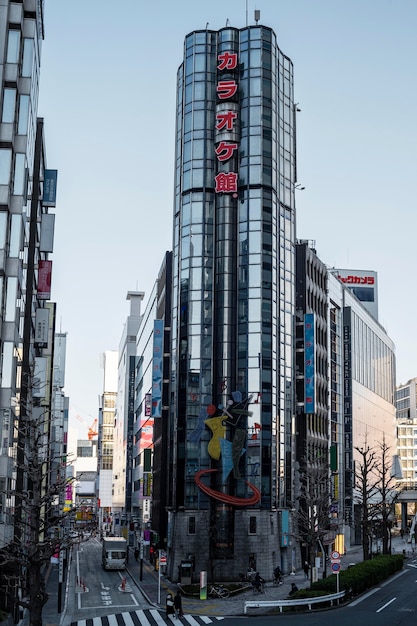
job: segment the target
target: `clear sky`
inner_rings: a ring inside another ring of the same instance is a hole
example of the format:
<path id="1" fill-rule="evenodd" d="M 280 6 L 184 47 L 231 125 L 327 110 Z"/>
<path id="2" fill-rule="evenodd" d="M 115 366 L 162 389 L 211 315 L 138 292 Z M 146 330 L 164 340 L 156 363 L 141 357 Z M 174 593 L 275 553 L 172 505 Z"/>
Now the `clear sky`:
<path id="1" fill-rule="evenodd" d="M 126 296 L 129 289 L 150 293 L 166 250 L 171 249 L 176 73 L 182 60 L 184 36 L 195 29 L 222 29 L 228 20 L 233 27 L 246 26 L 246 4 L 251 25 L 255 8 L 261 10 L 261 23 L 275 29 L 281 50 L 294 62 L 295 96 L 301 110 L 297 119 L 298 180 L 306 189 L 297 193 L 297 238 L 315 240 L 318 255 L 329 266 L 378 271 L 380 321 L 396 344 L 398 384 L 417 376 L 416 291 L 416 261 L 415 240 L 417 231 L 415 177 L 417 137 L 417 2 L 413 0 L 247 0 L 118 0 L 45 0 L 45 39 L 42 53 L 39 114 L 45 121 L 47 166 L 58 171 L 55 244 L 53 256 L 52 299 L 57 302 L 58 329 L 68 333 L 65 392 L 70 396 L 71 418 L 79 414 L 88 425 L 98 414 L 98 397 L 104 386 L 99 354 L 117 349 L 129 307 Z"/>

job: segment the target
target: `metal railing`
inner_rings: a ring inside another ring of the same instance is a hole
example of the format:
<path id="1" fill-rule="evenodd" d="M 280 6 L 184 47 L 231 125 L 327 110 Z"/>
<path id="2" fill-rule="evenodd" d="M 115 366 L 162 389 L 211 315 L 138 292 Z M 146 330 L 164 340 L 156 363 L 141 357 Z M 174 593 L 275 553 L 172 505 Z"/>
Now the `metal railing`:
<path id="1" fill-rule="evenodd" d="M 279 600 L 251 601 L 244 601 L 244 614 L 246 614 L 248 608 L 278 607 L 279 607 L 281 614 L 283 607 L 299 606 L 307 605 L 310 611 L 312 605 L 330 601 L 332 607 L 334 601 L 343 598 L 346 592 L 345 590 L 344 590 L 337 593 L 324 596 L 307 598 L 303 598 Z"/>

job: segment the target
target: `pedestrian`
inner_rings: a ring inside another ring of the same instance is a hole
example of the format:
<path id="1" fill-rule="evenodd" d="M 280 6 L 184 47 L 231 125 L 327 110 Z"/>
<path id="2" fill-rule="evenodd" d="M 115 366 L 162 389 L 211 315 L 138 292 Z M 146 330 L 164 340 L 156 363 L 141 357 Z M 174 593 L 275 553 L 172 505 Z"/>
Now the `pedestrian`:
<path id="1" fill-rule="evenodd" d="M 296 584 L 295 583 L 291 583 L 291 589 L 289 593 L 289 596 L 291 596 L 297 592 L 298 590 L 298 588 Z"/>
<path id="2" fill-rule="evenodd" d="M 169 593 L 167 594 L 166 603 L 166 614 L 167 616 L 172 615 L 174 615 L 175 612 L 174 607 L 174 601 L 171 593 Z"/>
<path id="3" fill-rule="evenodd" d="M 139 550 L 137 546 L 134 551 L 134 557 L 137 562 L 138 560 L 139 554 Z"/>
<path id="4" fill-rule="evenodd" d="M 265 580 L 260 576 L 259 572 L 256 572 L 256 575 L 252 583 L 254 590 L 260 593 L 264 593 L 264 586 Z"/>
<path id="5" fill-rule="evenodd" d="M 305 576 L 305 579 L 308 580 L 309 576 L 309 565 L 307 561 L 305 561 L 303 568 Z"/>
<path id="6" fill-rule="evenodd" d="M 278 564 L 274 570 L 274 583 L 277 584 L 281 584 L 282 582 L 282 572 L 279 565 L 278 567 Z"/>
<path id="7" fill-rule="evenodd" d="M 183 616 L 182 601 L 181 594 L 179 590 L 178 589 L 177 593 L 174 598 L 174 605 L 176 617 L 180 618 L 181 617 Z"/>

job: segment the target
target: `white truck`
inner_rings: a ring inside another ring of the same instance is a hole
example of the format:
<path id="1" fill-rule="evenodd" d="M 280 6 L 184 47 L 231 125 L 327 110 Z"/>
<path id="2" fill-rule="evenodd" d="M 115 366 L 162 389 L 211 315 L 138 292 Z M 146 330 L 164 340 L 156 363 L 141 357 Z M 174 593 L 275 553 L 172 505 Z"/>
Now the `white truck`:
<path id="1" fill-rule="evenodd" d="M 104 570 L 118 570 L 125 569 L 126 565 L 127 549 L 127 541 L 122 537 L 103 537 L 102 554 L 102 565 Z"/>

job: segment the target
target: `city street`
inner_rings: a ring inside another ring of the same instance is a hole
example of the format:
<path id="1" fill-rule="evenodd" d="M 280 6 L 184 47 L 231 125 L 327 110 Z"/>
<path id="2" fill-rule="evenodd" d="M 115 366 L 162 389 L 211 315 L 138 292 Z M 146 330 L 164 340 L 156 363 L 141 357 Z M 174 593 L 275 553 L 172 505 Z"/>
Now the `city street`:
<path id="1" fill-rule="evenodd" d="M 131 549 L 127 572 L 105 572 L 101 566 L 101 542 L 97 539 L 91 539 L 73 549 L 73 555 L 68 579 L 65 584 L 64 609 L 60 616 L 57 612 L 57 569 L 53 569 L 48 580 L 48 591 L 50 598 L 44 610 L 44 623 L 49 626 L 122 626 L 163 624 L 171 621 L 165 615 L 165 599 L 168 592 L 176 594 L 177 586 L 163 576 L 159 577 L 153 566 L 144 560 L 140 579 L 141 564 L 135 560 Z M 339 626 L 350 625 L 353 619 L 359 624 L 370 623 L 384 626 L 400 624 L 405 616 L 413 615 L 417 609 L 417 560 L 414 556 L 411 545 L 396 535 L 392 541 L 393 552 L 398 553 L 405 550 L 408 557 L 403 571 L 382 585 L 354 600 L 349 605 L 310 614 L 288 615 L 277 613 L 278 609 L 264 608 L 248 609 L 246 617 L 256 621 L 259 626 L 274 614 L 284 623 L 295 622 L 309 625 L 334 623 L 336 610 Z M 211 598 L 204 600 L 183 596 L 184 617 L 181 623 L 201 624 L 221 620 L 225 624 L 234 624 L 236 618 L 242 619 L 244 615 L 244 602 L 248 600 L 275 600 L 287 598 L 291 582 L 295 582 L 299 588 L 307 587 L 309 583 L 301 569 L 292 576 L 286 575 L 282 585 L 274 586 L 269 581 L 264 594 L 255 597 L 251 588 L 224 600 Z M 342 570 L 362 559 L 362 546 L 356 546 L 341 557 Z M 123 590 L 122 585 L 125 576 L 127 581 Z"/>

